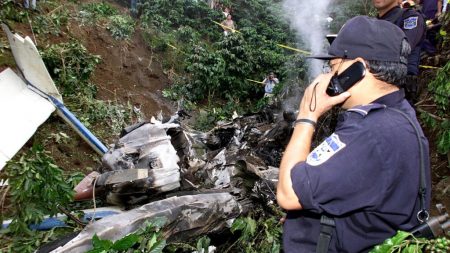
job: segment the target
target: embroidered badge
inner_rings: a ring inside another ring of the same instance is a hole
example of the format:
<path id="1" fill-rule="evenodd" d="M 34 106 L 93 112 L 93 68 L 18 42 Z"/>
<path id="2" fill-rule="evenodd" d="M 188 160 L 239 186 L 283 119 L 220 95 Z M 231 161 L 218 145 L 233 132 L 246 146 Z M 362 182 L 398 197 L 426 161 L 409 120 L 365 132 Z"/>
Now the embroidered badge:
<path id="1" fill-rule="evenodd" d="M 309 154 L 306 161 L 308 165 L 317 166 L 325 162 L 335 154 L 346 146 L 346 144 L 340 141 L 339 136 L 336 134 L 332 134 Z"/>
<path id="2" fill-rule="evenodd" d="M 417 27 L 418 23 L 418 17 L 410 17 L 404 20 L 404 29 L 405 29 L 409 30 Z"/>

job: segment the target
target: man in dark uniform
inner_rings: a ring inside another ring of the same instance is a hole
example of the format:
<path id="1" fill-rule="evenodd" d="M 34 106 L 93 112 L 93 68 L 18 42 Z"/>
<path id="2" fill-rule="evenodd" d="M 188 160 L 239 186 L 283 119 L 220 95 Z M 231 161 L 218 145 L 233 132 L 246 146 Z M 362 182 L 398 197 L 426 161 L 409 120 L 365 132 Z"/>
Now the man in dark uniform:
<path id="1" fill-rule="evenodd" d="M 404 91 L 396 85 L 407 75 L 407 57 L 410 51 L 410 47 L 405 35 L 398 27 L 388 22 L 359 15 L 345 24 L 332 44 L 327 55 L 313 57 L 330 60 L 331 73 L 321 75 L 305 90 L 292 136 L 281 161 L 277 197 L 278 204 L 288 211 L 284 227 L 283 243 L 285 252 L 315 252 L 319 239 L 324 215 L 334 220 L 335 225 L 324 237 L 331 235 L 329 246 L 326 244 L 325 252 L 367 252 L 375 245 L 394 235 L 397 230 L 409 230 L 420 223 L 417 218 L 419 211 L 428 208 L 430 199 L 430 190 L 424 191 L 423 198 L 419 198 L 420 162 L 419 140 L 423 149 L 426 186 L 430 186 L 428 151 L 428 143 L 415 116 L 415 111 L 404 98 Z M 357 61 L 365 64 L 366 75 L 346 92 L 333 97 L 326 95 L 326 89 L 334 73 L 341 73 Z M 310 153 L 311 143 L 317 120 L 322 115 L 336 105 L 348 110 L 340 116 L 336 131 Z M 412 123 L 401 114 L 394 110 L 399 110 L 408 116 Z"/>
<path id="2" fill-rule="evenodd" d="M 424 14 L 426 18 L 431 20 L 439 17 L 442 13 L 443 4 L 443 0 L 422 0 L 418 2 L 422 5 L 422 11 Z"/>
<path id="3" fill-rule="evenodd" d="M 408 77 L 403 81 L 407 99 L 413 104 L 417 101 L 418 85 L 417 75 L 419 74 L 420 52 L 424 38 L 425 40 L 426 27 L 423 15 L 412 8 L 400 8 L 397 0 L 372 0 L 374 6 L 378 12 L 378 18 L 384 20 L 388 21 L 400 27 L 406 35 L 411 46 L 411 53 L 408 58 Z"/>

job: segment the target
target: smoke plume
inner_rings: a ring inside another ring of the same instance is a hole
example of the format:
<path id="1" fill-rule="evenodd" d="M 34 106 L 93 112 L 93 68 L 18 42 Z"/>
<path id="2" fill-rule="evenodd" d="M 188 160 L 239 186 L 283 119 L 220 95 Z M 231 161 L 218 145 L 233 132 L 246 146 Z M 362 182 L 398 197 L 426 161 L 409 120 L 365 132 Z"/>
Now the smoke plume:
<path id="1" fill-rule="evenodd" d="M 326 42 L 325 38 L 327 31 L 328 6 L 331 0 L 283 0 L 283 8 L 287 18 L 290 22 L 292 28 L 296 31 L 298 38 L 306 48 L 301 48 L 315 53 L 319 53 L 324 51 L 324 42 Z M 316 60 L 311 60 L 309 72 L 311 78 L 313 78 L 321 72 L 323 64 L 323 62 Z"/>

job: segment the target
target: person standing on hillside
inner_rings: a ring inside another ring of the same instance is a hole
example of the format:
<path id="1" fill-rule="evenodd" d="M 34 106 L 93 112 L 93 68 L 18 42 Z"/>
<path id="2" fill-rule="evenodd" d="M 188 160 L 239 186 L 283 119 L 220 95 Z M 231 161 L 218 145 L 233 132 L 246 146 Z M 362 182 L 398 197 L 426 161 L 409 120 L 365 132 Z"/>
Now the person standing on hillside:
<path id="1" fill-rule="evenodd" d="M 131 0 L 130 5 L 130 12 L 132 17 L 136 18 L 138 16 L 137 3 L 138 0 Z"/>
<path id="2" fill-rule="evenodd" d="M 29 9 L 30 7 L 30 0 L 24 0 L 24 8 Z M 31 0 L 31 8 L 32 10 L 36 10 L 36 0 Z"/>
<path id="3" fill-rule="evenodd" d="M 224 14 L 225 18 L 228 17 L 229 14 L 231 14 L 230 9 L 227 7 L 225 7 L 222 13 Z"/>
<path id="4" fill-rule="evenodd" d="M 224 30 L 224 35 L 227 36 L 230 32 L 234 33 L 236 29 L 236 27 L 234 21 L 233 22 L 231 14 L 228 14 L 227 18 L 221 23 L 222 27 Z"/>
<path id="5" fill-rule="evenodd" d="M 342 28 L 328 50 L 328 54 L 312 56 L 317 59 L 328 60 L 332 72 L 319 75 L 305 90 L 300 105 L 292 136 L 281 160 L 277 190 L 277 202 L 283 209 L 288 210 L 283 229 L 284 252 L 368 252 L 376 245 L 395 235 L 398 230 L 407 231 L 420 224 L 425 218 L 430 204 L 431 186 L 428 142 L 419 124 L 414 110 L 404 97 L 404 91 L 397 85 L 407 74 L 407 57 L 410 51 L 410 45 L 401 29 L 389 22 L 363 16 L 358 16 L 348 21 Z M 353 64 L 364 66 L 365 72 L 362 79 L 342 94 L 331 97 L 327 95 L 326 91 L 332 77 L 347 70 Z M 313 137 L 319 118 L 334 106 L 338 106 L 347 110 L 339 117 L 335 132 L 310 152 Z"/>
<path id="6" fill-rule="evenodd" d="M 404 87 L 407 99 L 412 105 L 416 102 L 418 94 L 418 79 L 421 49 L 426 33 L 426 28 L 424 19 L 421 13 L 418 12 L 412 8 L 400 8 L 397 0 L 372 0 L 374 6 L 378 12 L 377 18 L 379 19 L 388 21 L 400 27 L 406 35 L 411 47 L 411 52 L 408 58 L 408 75 L 404 82 Z"/>
<path id="7" fill-rule="evenodd" d="M 264 90 L 265 88 L 265 93 L 264 97 L 269 97 L 273 96 L 273 90 L 275 87 L 279 82 L 278 78 L 276 78 L 273 72 L 270 72 L 268 76 L 261 82 L 265 84 Z"/>

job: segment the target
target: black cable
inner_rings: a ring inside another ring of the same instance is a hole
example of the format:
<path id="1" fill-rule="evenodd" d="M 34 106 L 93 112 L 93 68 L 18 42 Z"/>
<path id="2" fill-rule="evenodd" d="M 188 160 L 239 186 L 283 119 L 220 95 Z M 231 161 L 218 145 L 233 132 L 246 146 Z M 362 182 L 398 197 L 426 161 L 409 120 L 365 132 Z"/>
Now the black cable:
<path id="1" fill-rule="evenodd" d="M 313 96 L 311 98 L 309 108 L 311 112 L 314 112 L 316 109 L 317 100 L 316 95 L 316 88 L 319 83 L 318 81 L 315 85 L 314 83 L 313 94 Z M 314 107 L 313 105 L 314 102 Z"/>

